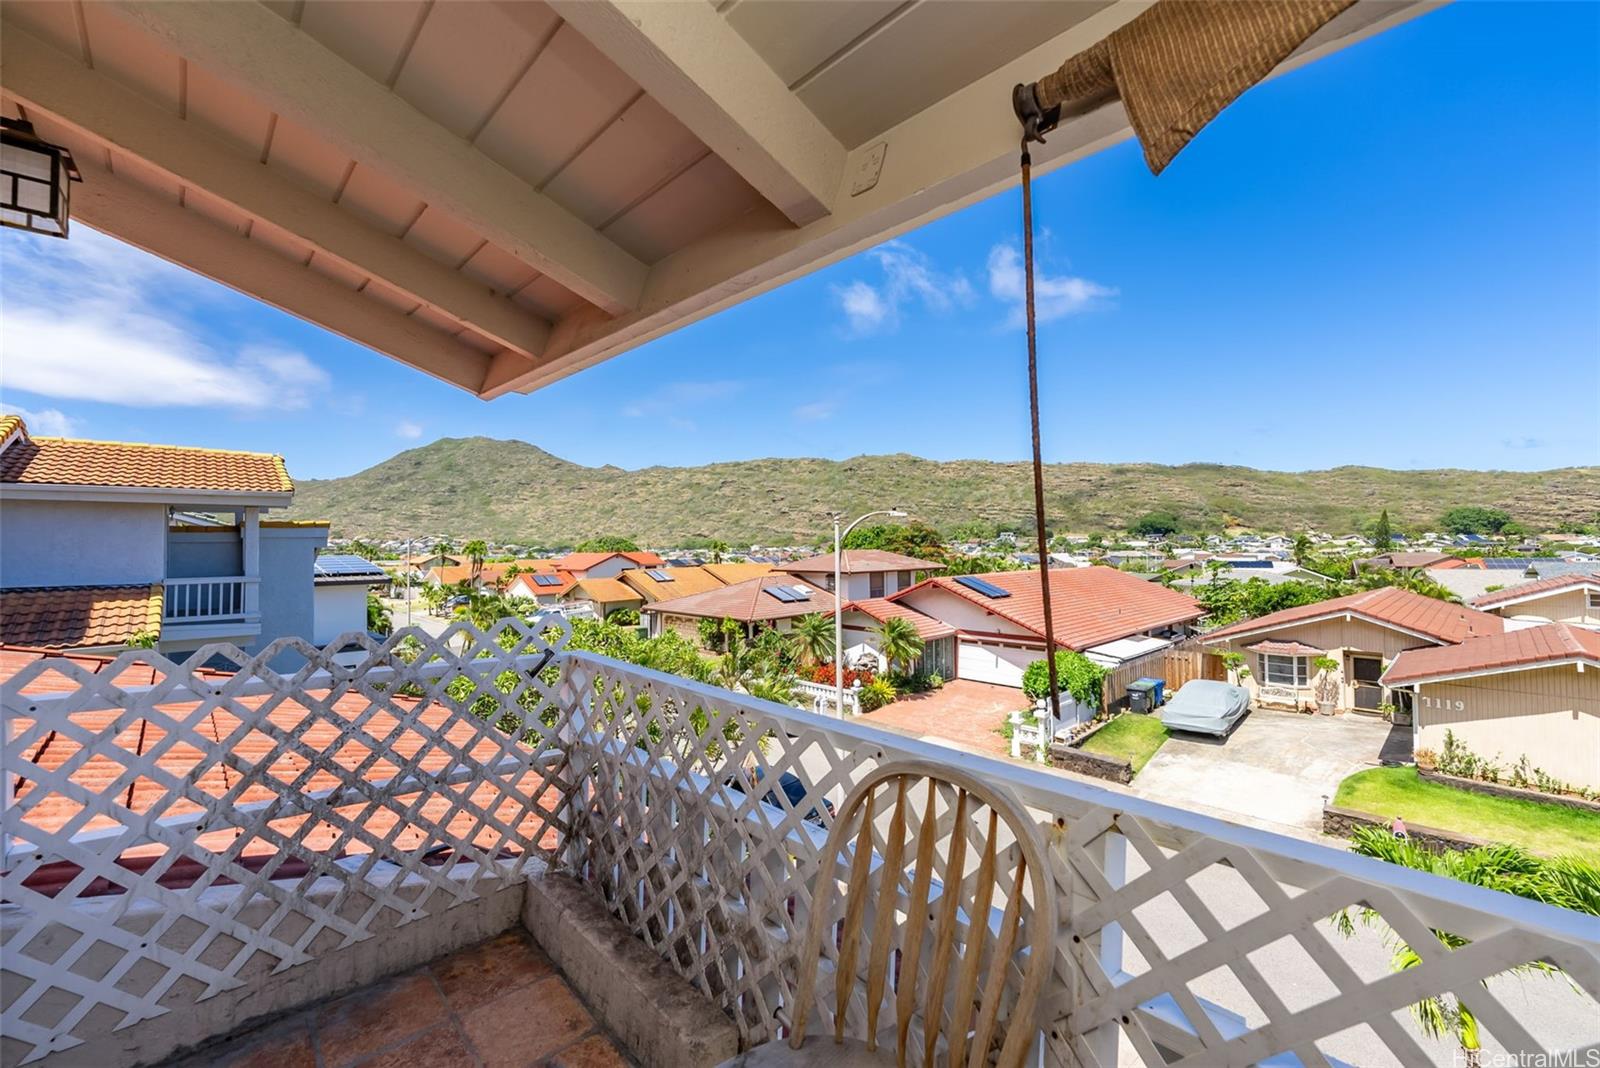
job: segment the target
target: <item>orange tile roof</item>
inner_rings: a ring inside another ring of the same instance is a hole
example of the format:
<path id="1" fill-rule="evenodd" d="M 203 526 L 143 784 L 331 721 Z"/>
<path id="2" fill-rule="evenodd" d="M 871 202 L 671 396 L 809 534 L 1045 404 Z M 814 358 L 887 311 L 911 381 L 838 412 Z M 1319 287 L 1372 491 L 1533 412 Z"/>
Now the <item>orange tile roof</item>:
<path id="1" fill-rule="evenodd" d="M 1409 650 L 1400 653 L 1383 676 L 1384 684 L 1394 686 L 1456 676 L 1530 667 L 1579 660 L 1600 666 L 1600 633 L 1567 624 L 1557 623 L 1474 638 L 1455 645 Z"/>
<path id="2" fill-rule="evenodd" d="M 660 567 L 664 562 L 658 554 L 639 550 L 638 552 L 578 552 L 570 553 L 553 561 L 555 566 L 565 570 L 576 572 L 586 571 L 616 556 L 622 556 L 641 567 Z"/>
<path id="3" fill-rule="evenodd" d="M 160 585 L 135 585 L 86 587 L 41 587 L 0 590 L 0 643 L 52 649 L 89 648 L 123 645 L 139 631 L 160 632 L 163 590 Z"/>
<path id="4" fill-rule="evenodd" d="M 566 596 L 575 600 L 588 600 L 603 604 L 643 604 L 645 598 L 637 590 L 615 578 L 584 578 L 576 581 Z"/>
<path id="5" fill-rule="evenodd" d="M 547 568 L 531 568 L 525 570 L 510 580 L 508 590 L 514 587 L 525 588 L 538 596 L 560 596 L 572 588 L 576 580 L 570 573 Z M 555 585 L 539 585 L 532 580 L 535 575 L 553 575 L 561 581 Z"/>
<path id="6" fill-rule="evenodd" d="M 758 562 L 727 562 L 702 565 L 704 570 L 722 582 L 729 585 L 771 573 L 773 569 L 770 564 Z"/>
<path id="7" fill-rule="evenodd" d="M 943 564 L 878 549 L 846 549 L 843 553 L 843 559 L 840 570 L 844 574 L 891 571 L 936 571 L 945 569 Z M 827 553 L 798 560 L 778 564 L 775 569 L 792 572 L 813 573 L 823 572 L 830 573 L 834 570 L 834 553 Z"/>
<path id="8" fill-rule="evenodd" d="M 1499 617 L 1461 605 L 1428 597 L 1397 587 L 1383 587 L 1376 589 L 1286 609 L 1224 627 L 1204 635 L 1206 642 L 1350 614 L 1381 626 L 1389 626 L 1445 643 L 1457 643 L 1472 637 L 1502 633 L 1505 622 Z"/>
<path id="9" fill-rule="evenodd" d="M 727 583 L 703 567 L 677 567 L 654 569 L 635 568 L 624 571 L 617 576 L 618 580 L 638 591 L 649 602 L 665 600 L 720 588 Z M 667 577 L 667 581 L 663 582 L 648 575 L 646 570 L 652 570 Z"/>
<path id="10" fill-rule="evenodd" d="M 756 622 L 796 617 L 816 613 L 832 614 L 836 605 L 833 595 L 787 574 L 775 572 L 702 593 L 661 601 L 645 606 L 642 611 L 717 619 L 725 618 L 741 622 Z M 785 602 L 763 592 L 768 587 L 806 585 L 810 592 L 809 600 Z"/>
<path id="11" fill-rule="evenodd" d="M 1199 603 L 1186 594 L 1109 567 L 1050 569 L 1054 637 L 1058 645 L 1077 651 L 1150 630 L 1191 622 L 1204 615 Z M 956 577 L 935 577 L 890 596 L 892 601 L 915 600 L 917 591 L 933 586 L 946 590 L 1042 638 L 1045 630 L 1039 571 L 1035 570 L 987 573 L 976 577 L 1010 592 L 1009 598 L 991 598 L 960 583 Z"/>
<path id="12" fill-rule="evenodd" d="M 281 455 L 180 446 L 30 436 L 19 419 L 11 428 L 23 431 L 0 455 L 0 483 L 231 491 L 245 493 L 292 493 L 294 488 Z"/>
<path id="13" fill-rule="evenodd" d="M 1530 597 L 1541 596 L 1566 589 L 1586 587 L 1600 589 L 1600 573 L 1576 573 L 1529 581 L 1481 595 L 1472 601 L 1475 607 L 1488 607 L 1501 604 L 1517 602 Z"/>
<path id="14" fill-rule="evenodd" d="M 845 605 L 845 612 L 859 612 L 881 622 L 891 618 L 904 619 L 912 623 L 920 637 L 925 641 L 952 636 L 957 633 L 956 628 L 906 606 L 881 598 L 870 598 L 851 602 Z"/>
<path id="15" fill-rule="evenodd" d="M 1265 640 L 1246 647 L 1250 651 L 1268 654 L 1294 656 L 1321 656 L 1327 651 L 1320 648 L 1296 641 L 1281 641 Z"/>

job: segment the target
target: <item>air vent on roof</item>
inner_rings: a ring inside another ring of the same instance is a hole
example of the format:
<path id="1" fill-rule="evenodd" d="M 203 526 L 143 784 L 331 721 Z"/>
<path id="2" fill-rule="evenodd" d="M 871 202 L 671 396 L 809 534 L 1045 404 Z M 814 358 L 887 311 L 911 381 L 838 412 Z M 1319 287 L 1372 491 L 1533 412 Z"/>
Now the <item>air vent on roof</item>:
<path id="1" fill-rule="evenodd" d="M 964 586 L 989 598 L 1003 598 L 1011 596 L 1010 592 L 975 576 L 957 576 L 956 581 Z"/>
<path id="2" fill-rule="evenodd" d="M 646 569 L 645 573 L 650 578 L 658 582 L 670 582 L 675 580 L 674 577 L 659 569 Z"/>

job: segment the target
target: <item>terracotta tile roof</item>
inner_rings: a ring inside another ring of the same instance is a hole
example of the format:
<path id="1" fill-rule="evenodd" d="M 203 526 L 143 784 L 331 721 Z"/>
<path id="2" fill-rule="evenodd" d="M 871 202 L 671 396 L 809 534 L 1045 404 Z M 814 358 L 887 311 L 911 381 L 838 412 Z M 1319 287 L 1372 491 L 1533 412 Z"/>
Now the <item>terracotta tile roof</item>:
<path id="1" fill-rule="evenodd" d="M 1110 567 L 1050 569 L 1054 636 L 1059 646 L 1080 650 L 1145 631 L 1195 621 L 1205 613 L 1197 601 L 1185 594 Z M 1010 592 L 1006 598 L 991 598 L 960 583 L 956 577 L 936 577 L 890 596 L 891 601 L 917 601 L 917 592 L 935 584 L 1040 637 L 1044 636 L 1044 615 L 1038 570 L 986 573 L 976 577 Z"/>
<path id="2" fill-rule="evenodd" d="M 845 574 L 892 571 L 939 571 L 945 569 L 943 564 L 876 549 L 845 549 L 840 571 Z M 832 573 L 834 566 L 834 553 L 828 553 L 776 565 L 776 569 L 791 572 L 815 573 L 820 572 Z"/>
<path id="3" fill-rule="evenodd" d="M 643 611 L 717 619 L 726 618 L 741 622 L 752 622 L 790 618 L 816 613 L 832 614 L 836 602 L 832 594 L 788 574 L 775 573 L 754 578 L 702 593 L 662 601 L 644 606 Z M 809 600 L 790 602 L 783 601 L 763 591 L 771 587 L 805 585 L 810 592 Z"/>
<path id="4" fill-rule="evenodd" d="M 1429 551 L 1402 551 L 1381 554 L 1358 562 L 1363 565 L 1373 567 L 1381 567 L 1401 569 L 1410 569 L 1431 567 L 1453 559 L 1449 554 Z"/>
<path id="5" fill-rule="evenodd" d="M 281 455 L 179 446 L 29 436 L 24 432 L 0 454 L 0 483 L 229 491 L 245 493 L 292 493 L 294 488 Z"/>
<path id="6" fill-rule="evenodd" d="M 851 602 L 845 605 L 845 612 L 859 612 L 881 622 L 891 618 L 900 618 L 911 622 L 924 642 L 957 634 L 956 628 L 904 605 L 882 598 L 871 598 Z"/>
<path id="7" fill-rule="evenodd" d="M 643 604 L 644 598 L 638 591 L 615 578 L 586 578 L 577 580 L 566 595 L 571 600 L 588 600 L 602 604 Z"/>
<path id="8" fill-rule="evenodd" d="M 664 562 L 660 556 L 654 552 L 641 551 L 637 552 L 574 552 L 555 559 L 553 565 L 562 569 L 575 572 L 586 571 L 612 558 L 620 555 L 641 567 L 660 567 Z"/>
<path id="9" fill-rule="evenodd" d="M 1283 610 L 1230 625 L 1208 633 L 1203 640 L 1208 643 L 1227 638 L 1348 614 L 1382 626 L 1389 626 L 1444 643 L 1457 643 L 1472 637 L 1502 633 L 1505 622 L 1498 617 L 1469 607 L 1424 596 L 1396 587 L 1384 587 Z"/>
<path id="10" fill-rule="evenodd" d="M 729 585 L 771 573 L 773 569 L 770 564 L 757 562 L 732 562 L 702 565 L 704 570 L 724 583 Z"/>
<path id="11" fill-rule="evenodd" d="M 394 777 L 399 761 L 412 759 L 426 745 L 420 768 L 439 772 L 457 762 L 452 746 L 485 762 L 497 756 L 500 749 L 460 719 L 441 732 L 448 744 L 432 743 L 382 709 L 367 718 L 370 700 L 353 692 L 339 696 L 326 713 L 289 699 L 275 704 L 266 717 L 283 733 L 297 736 L 298 746 L 324 752 L 335 750 L 339 766 L 353 770 L 369 757 L 369 750 L 353 740 L 345 740 L 342 725 L 361 719 L 368 735 L 384 740 L 385 750 L 365 770 L 369 781 Z M 310 792 L 334 788 L 341 780 L 326 770 L 299 782 L 308 761 L 293 750 L 273 754 L 274 741 L 262 731 L 248 731 L 232 745 L 228 764 L 204 758 L 196 747 L 181 742 L 160 751 L 156 764 L 172 781 L 189 781 L 190 789 L 219 797 L 239 786 L 239 769 L 272 760 L 272 776 Z M 23 826 L 54 830 L 74 818 L 82 808 L 66 796 L 56 795 L 28 808 L 18 817 Z M 173 719 L 189 719 L 197 730 L 216 741 L 229 736 L 239 724 L 225 707 L 196 719 L 191 701 L 160 705 Z M 61 768 L 80 753 L 83 746 L 66 732 L 50 732 L 26 754 L 33 763 L 50 770 Z M 106 755 L 78 762 L 70 779 L 83 788 L 103 791 L 126 772 L 123 764 Z M 362 802 L 362 808 L 346 807 L 341 810 L 374 837 L 383 839 L 398 819 L 390 808 Z M 117 744 L 131 752 L 152 752 L 165 735 L 156 722 L 144 720 L 126 724 Z M 346 852 L 366 852 L 364 843 L 341 838 L 333 826 L 318 820 L 305 839 L 308 849 L 326 851 L 339 842 Z M 133 785 L 130 810 L 145 812 L 166 793 L 167 785 L 142 776 Z M 74 713 L 71 720 L 85 731 L 99 733 L 114 729 L 122 708 Z M 449 821 L 451 831 L 486 845 L 493 837 L 468 807 Z M 37 650 L 0 649 L 0 682 L 42 656 Z M 76 690 L 77 683 L 53 672 L 38 677 L 24 689 L 25 694 Z M 156 680 L 152 667 L 134 664 L 115 679 L 118 686 L 150 685 Z M 450 717 L 450 709 L 427 702 L 417 719 L 437 732 Z M 230 828 L 199 836 L 200 847 L 221 854 L 237 833 Z M 497 803 L 497 787 L 486 782 L 472 788 L 472 800 L 482 811 Z M 424 803 L 420 813 L 435 820 L 443 818 L 452 799 L 442 793 Z M 254 785 L 231 799 L 240 805 L 273 799 L 275 791 Z M 99 673 L 111 664 L 109 658 L 65 657 L 79 668 Z M 166 847 L 150 843 L 119 854 L 123 861 L 163 853 Z M 199 812 L 199 805 L 184 799 L 163 810 L 164 818 Z M 410 849 L 423 844 L 417 830 L 406 829 L 397 837 L 396 846 Z M 77 830 L 81 834 L 117 826 L 105 817 L 94 817 Z M 23 802 L 34 787 L 24 772 L 15 783 L 17 798 Z M 306 817 L 292 817 L 272 825 L 291 836 Z M 534 827 L 536 816 L 502 809 L 500 815 Z M 550 811 L 561 798 L 554 788 L 541 799 L 541 807 Z M 266 697 L 238 699 L 247 709 L 258 709 Z M 23 730 L 29 722 L 19 716 L 15 730 Z M 309 691 L 310 698 L 326 697 L 326 691 Z M 397 704 L 411 706 L 410 698 L 395 697 Z"/>
<path id="12" fill-rule="evenodd" d="M 1318 656 L 1326 652 L 1322 649 L 1296 641 L 1279 641 L 1267 640 L 1245 647 L 1251 651 L 1267 654 L 1293 656 Z"/>
<path id="13" fill-rule="evenodd" d="M 648 603 L 704 592 L 723 587 L 726 583 L 704 567 L 679 567 L 655 569 L 629 569 L 616 576 L 619 580 L 639 592 Z M 662 582 L 648 575 L 646 570 L 652 570 L 668 577 L 668 581 Z"/>
<path id="14" fill-rule="evenodd" d="M 554 571 L 552 560 L 528 560 L 485 562 L 481 567 L 480 576 L 483 586 L 493 586 L 514 566 L 518 567 L 520 572 Z M 469 563 L 430 568 L 427 573 L 427 580 L 443 585 L 452 585 L 471 580 L 473 576 L 473 566 Z"/>
<path id="15" fill-rule="evenodd" d="M 163 590 L 161 585 L 134 585 L 83 587 L 43 587 L 0 590 L 0 643 L 51 649 L 88 648 L 122 645 L 140 631 L 160 632 Z"/>
<path id="16" fill-rule="evenodd" d="M 1523 668 L 1560 662 L 1579 661 L 1600 665 L 1600 633 L 1567 624 L 1558 623 L 1545 626 L 1526 628 L 1468 640 L 1456 645 L 1409 650 L 1398 655 L 1381 680 L 1391 686 L 1462 675 Z"/>
<path id="17" fill-rule="evenodd" d="M 1486 607 L 1517 602 L 1530 597 L 1534 597 L 1568 589 L 1585 587 L 1600 589 L 1600 573 L 1575 573 L 1534 580 L 1481 595 L 1473 600 L 1472 604 L 1477 607 Z"/>
<path id="18" fill-rule="evenodd" d="M 527 569 L 510 581 L 507 588 L 525 588 L 537 596 L 561 596 L 572 588 L 577 580 L 568 572 L 548 568 Z M 540 585 L 533 581 L 533 575 L 553 575 L 560 581 L 557 585 Z"/>

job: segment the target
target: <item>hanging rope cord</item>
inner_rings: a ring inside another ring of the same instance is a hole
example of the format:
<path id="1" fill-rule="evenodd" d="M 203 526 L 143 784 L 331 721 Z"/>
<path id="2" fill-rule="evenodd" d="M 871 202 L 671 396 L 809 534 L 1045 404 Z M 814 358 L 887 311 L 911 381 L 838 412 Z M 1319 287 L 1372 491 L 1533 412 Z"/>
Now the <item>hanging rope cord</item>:
<path id="1" fill-rule="evenodd" d="M 1031 187 L 1031 158 L 1026 137 L 1023 141 L 1020 160 L 1023 213 L 1025 280 L 1025 301 L 1030 415 L 1031 421 L 1034 512 L 1040 567 L 1040 580 L 1051 714 L 1055 723 L 1060 721 L 1060 693 L 1055 651 L 1047 534 L 1046 530 L 1040 424 L 1035 296 L 1034 250 Z M 1048 743 L 1048 738 L 1041 738 L 1041 746 Z"/>

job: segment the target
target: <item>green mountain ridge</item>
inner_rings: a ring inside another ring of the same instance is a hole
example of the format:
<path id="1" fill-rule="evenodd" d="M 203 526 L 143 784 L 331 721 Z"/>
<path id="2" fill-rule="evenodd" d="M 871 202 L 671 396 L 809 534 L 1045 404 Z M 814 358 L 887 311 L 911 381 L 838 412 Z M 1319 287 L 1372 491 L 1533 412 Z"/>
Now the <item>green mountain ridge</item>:
<path id="1" fill-rule="evenodd" d="M 975 460 L 935 461 L 905 454 L 865 455 L 838 461 L 810 458 L 773 458 L 684 467 L 657 466 L 635 470 L 579 465 L 523 441 L 474 437 L 444 439 L 402 453 L 349 477 L 299 482 L 290 517 L 331 519 L 335 535 L 383 538 L 438 534 L 557 546 L 602 534 L 627 535 L 643 544 L 670 545 L 690 538 L 722 538 L 734 544 L 810 544 L 824 537 L 834 510 L 856 513 L 894 505 L 943 530 L 974 522 L 1031 529 L 1031 477 L 1028 463 Z M 1503 509 L 1531 530 L 1554 529 L 1568 522 L 1591 522 L 1600 510 L 1600 466 L 1539 471 L 1399 470 L 1350 466 L 1310 472 L 1279 472 L 1216 464 L 1070 463 L 1046 467 L 1046 505 L 1052 531 L 1118 530 L 1151 510 L 1172 510 L 1188 521 L 1216 529 L 1231 524 L 1261 530 L 1354 530 L 1386 507 L 1397 527 L 1427 526 L 1451 506 L 1478 505 Z"/>

